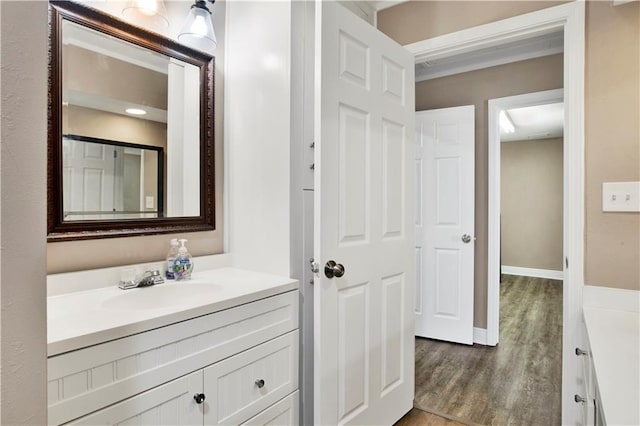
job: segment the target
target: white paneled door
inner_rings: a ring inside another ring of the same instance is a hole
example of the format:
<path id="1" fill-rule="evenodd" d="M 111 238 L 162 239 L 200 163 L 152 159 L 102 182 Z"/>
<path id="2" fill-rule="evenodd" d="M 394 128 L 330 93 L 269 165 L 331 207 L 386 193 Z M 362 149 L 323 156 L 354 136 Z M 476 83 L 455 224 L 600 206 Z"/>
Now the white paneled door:
<path id="1" fill-rule="evenodd" d="M 415 287 L 414 232 L 414 71 L 413 56 L 406 50 L 335 2 L 316 2 L 315 193 L 314 257 L 319 265 L 314 298 L 314 422 L 319 425 L 363 424 L 371 425 L 392 424 L 411 409 L 414 392 L 414 319 L 413 312 Z"/>
<path id="2" fill-rule="evenodd" d="M 417 278 L 415 315 L 417 336 L 468 344 L 473 344 L 474 265 L 474 105 L 416 112 L 416 227 L 416 272 Z"/>
<path id="3" fill-rule="evenodd" d="M 63 142 L 64 157 L 63 173 L 64 213 L 72 212 L 73 214 L 64 220 L 69 220 L 89 218 L 100 219 L 95 213 L 111 213 L 123 210 L 123 197 L 124 147 L 71 139 L 64 137 Z M 93 214 L 93 216 L 85 216 L 85 214 Z"/>

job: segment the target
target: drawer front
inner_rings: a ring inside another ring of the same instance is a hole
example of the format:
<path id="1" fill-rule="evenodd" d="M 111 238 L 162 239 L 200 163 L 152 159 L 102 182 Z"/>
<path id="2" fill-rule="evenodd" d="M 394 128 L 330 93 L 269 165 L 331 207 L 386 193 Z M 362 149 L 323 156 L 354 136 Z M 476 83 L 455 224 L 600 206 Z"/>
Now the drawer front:
<path id="1" fill-rule="evenodd" d="M 249 419 L 296 390 L 298 386 L 298 330 L 292 332 L 213 365 L 204 370 L 204 392 L 207 398 L 204 421 L 205 425 L 232 424 L 239 424 Z"/>
<path id="2" fill-rule="evenodd" d="M 291 426 L 299 424 L 299 391 L 296 391 L 273 405 L 241 425 L 244 426 Z"/>
<path id="3" fill-rule="evenodd" d="M 202 393 L 202 372 L 201 370 L 160 386 L 124 401 L 79 419 L 69 424 L 76 425 L 131 425 L 148 426 L 171 425 L 202 425 L 203 417 L 201 405 L 196 404 L 193 397 L 195 393 Z"/>
<path id="4" fill-rule="evenodd" d="M 298 324 L 298 291 L 293 291 L 258 301 L 146 332 L 98 345 L 48 358 L 48 385 L 49 423 L 54 424 L 64 423 L 197 370 L 297 328 Z"/>

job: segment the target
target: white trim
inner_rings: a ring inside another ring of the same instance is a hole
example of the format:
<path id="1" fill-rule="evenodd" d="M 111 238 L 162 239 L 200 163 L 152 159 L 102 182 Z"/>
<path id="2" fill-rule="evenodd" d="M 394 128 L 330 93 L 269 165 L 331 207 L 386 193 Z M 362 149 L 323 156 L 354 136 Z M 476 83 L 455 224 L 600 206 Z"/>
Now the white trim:
<path id="1" fill-rule="evenodd" d="M 371 2 L 372 6 L 375 10 L 377 12 L 397 5 L 403 3 L 407 2 L 409 0 L 379 0 L 381 1 L 377 1 Z"/>
<path id="2" fill-rule="evenodd" d="M 474 327 L 473 330 L 473 340 L 474 344 L 488 345 L 487 344 L 487 330 L 483 328 Z"/>
<path id="3" fill-rule="evenodd" d="M 230 97 L 223 94 L 223 121 L 222 125 L 223 137 L 223 191 L 222 198 L 224 226 L 223 235 L 223 249 L 224 253 L 228 253 L 232 251 L 231 242 L 231 231 L 233 223 L 232 209 L 231 206 L 232 201 L 231 196 L 231 154 L 233 147 L 231 136 L 231 131 L 230 120 L 232 112 Z M 230 9 L 225 2 L 219 2 L 224 4 L 225 23 L 224 26 L 224 49 L 229 38 Z M 227 58 L 223 56 L 222 61 L 224 76 L 229 75 L 229 68 Z M 229 88 L 223 87 L 224 92 L 228 93 Z M 214 79 L 214 84 L 218 80 Z M 216 7 L 220 7 L 219 3 Z"/>
<path id="4" fill-rule="evenodd" d="M 562 270 L 552 270 L 529 268 L 510 266 L 502 265 L 502 273 L 510 275 L 533 277 L 539 278 L 559 280 L 563 280 L 564 274 Z"/>
<path id="5" fill-rule="evenodd" d="M 573 12 L 576 7 L 573 3 L 565 4 L 475 27 L 417 42 L 403 46 L 414 54 L 416 63 L 453 56 L 477 50 L 501 45 L 558 31 L 563 29 L 568 18 Z M 565 33 L 565 48 L 567 43 Z"/>
<path id="6" fill-rule="evenodd" d="M 637 0 L 613 0 L 612 2 L 613 6 L 618 6 L 626 4 Z"/>
<path id="7" fill-rule="evenodd" d="M 583 291 L 583 304 L 585 308 L 593 308 L 619 310 L 631 312 L 640 312 L 640 291 L 596 286 L 589 286 L 585 285 Z"/>
<path id="8" fill-rule="evenodd" d="M 415 62 L 451 56 L 483 48 L 491 47 L 564 29 L 564 91 L 565 117 L 564 156 L 565 160 L 564 183 L 564 225 L 563 236 L 565 256 L 570 260 L 570 268 L 566 268 L 563 289 L 563 353 L 562 386 L 562 424 L 573 424 L 579 422 L 580 408 L 571 398 L 580 390 L 577 383 L 578 369 L 572 350 L 580 333 L 580 314 L 582 307 L 582 296 L 584 260 L 584 85 L 585 1 L 576 1 L 561 5 L 425 40 L 405 46 L 415 57 Z M 487 335 L 488 343 L 497 342 L 498 336 Z"/>
<path id="9" fill-rule="evenodd" d="M 499 118 L 500 110 L 518 107 L 525 107 L 553 103 L 562 102 L 564 97 L 563 89 L 550 90 L 488 100 L 488 231 L 487 238 L 488 252 L 487 301 L 487 340 L 490 345 L 496 345 L 499 340 L 499 304 L 500 282 L 500 238 L 501 172 L 500 168 L 501 148 Z M 565 156 L 564 160 L 569 161 Z"/>
<path id="10" fill-rule="evenodd" d="M 420 82 L 456 74 L 473 71 L 506 64 L 562 53 L 563 51 L 563 42 L 560 31 L 557 31 L 560 36 L 552 37 L 535 38 L 536 41 L 519 43 L 499 49 L 491 49 L 480 54 L 475 54 L 468 60 L 458 58 L 446 59 L 429 65 L 426 69 L 419 66 L 416 67 L 416 82 Z"/>

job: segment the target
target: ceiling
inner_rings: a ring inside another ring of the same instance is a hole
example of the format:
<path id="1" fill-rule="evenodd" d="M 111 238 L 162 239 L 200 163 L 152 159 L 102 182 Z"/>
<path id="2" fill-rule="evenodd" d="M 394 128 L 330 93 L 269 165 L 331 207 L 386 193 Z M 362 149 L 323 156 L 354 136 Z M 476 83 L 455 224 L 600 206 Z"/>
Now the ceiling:
<path id="1" fill-rule="evenodd" d="M 511 120 L 515 128 L 515 132 L 507 134 L 501 131 L 500 141 L 503 142 L 555 138 L 563 137 L 564 119 L 564 103 L 549 104 L 520 108 L 509 109 L 505 111 L 507 115 Z"/>
<path id="2" fill-rule="evenodd" d="M 83 49 L 100 54 L 103 58 L 113 58 L 127 64 L 166 75 L 168 74 L 169 64 L 174 60 L 167 56 L 116 38 L 69 21 L 65 19 L 63 30 L 63 44 L 76 46 Z M 114 92 L 113 97 L 106 96 L 99 90 L 88 90 L 82 91 L 74 90 L 64 87 L 63 92 L 63 98 L 66 104 L 109 112 L 138 119 L 167 123 L 167 110 L 150 106 L 141 100 L 137 100 L 130 97 L 126 100 L 120 99 Z M 126 113 L 126 108 L 138 108 L 147 111 L 145 116 L 133 116 Z M 149 90 L 155 90 L 151 82 L 156 80 L 148 79 Z M 102 67 L 107 67 L 106 59 L 99 62 Z M 122 79 L 121 75 L 114 75 L 112 79 Z M 101 86 L 109 86 L 108 81 Z M 72 65 L 79 66 L 78 62 Z"/>
<path id="3" fill-rule="evenodd" d="M 82 26 L 65 20 L 63 31 L 63 44 L 70 44 L 130 63 L 145 68 L 158 72 L 168 74 L 168 66 L 171 61 L 170 57 L 161 54 L 114 37 Z"/>

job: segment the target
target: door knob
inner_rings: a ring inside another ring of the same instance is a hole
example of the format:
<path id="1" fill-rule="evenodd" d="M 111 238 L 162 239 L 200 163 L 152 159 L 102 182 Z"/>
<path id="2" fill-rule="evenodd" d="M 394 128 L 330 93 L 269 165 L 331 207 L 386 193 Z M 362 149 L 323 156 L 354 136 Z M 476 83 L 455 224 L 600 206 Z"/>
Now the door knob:
<path id="1" fill-rule="evenodd" d="M 193 398 L 197 404 L 201 404 L 205 399 L 205 394 L 201 393 L 196 393 Z"/>
<path id="2" fill-rule="evenodd" d="M 471 240 L 471 236 L 467 234 L 464 234 L 461 238 L 462 242 L 465 243 L 465 244 L 470 242 Z"/>
<path id="3" fill-rule="evenodd" d="M 344 266 L 341 264 L 336 264 L 336 262 L 332 260 L 329 260 L 325 265 L 324 271 L 327 278 L 335 278 L 333 277 L 339 278 L 343 276 L 345 271 Z"/>

